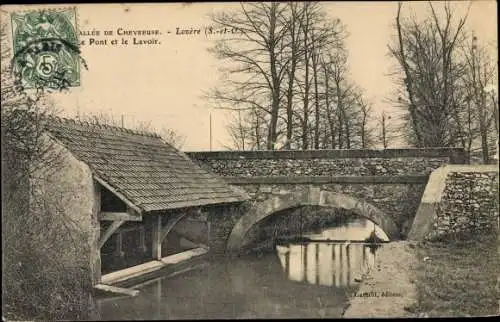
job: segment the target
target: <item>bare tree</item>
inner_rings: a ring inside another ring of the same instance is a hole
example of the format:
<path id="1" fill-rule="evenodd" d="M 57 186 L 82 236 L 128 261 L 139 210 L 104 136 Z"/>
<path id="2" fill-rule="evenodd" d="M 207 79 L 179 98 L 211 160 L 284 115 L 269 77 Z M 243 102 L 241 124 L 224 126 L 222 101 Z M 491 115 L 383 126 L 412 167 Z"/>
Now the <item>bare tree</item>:
<path id="1" fill-rule="evenodd" d="M 335 103 L 336 107 L 335 111 L 337 131 L 336 145 L 339 149 L 346 148 L 351 148 L 351 138 L 352 120 L 350 116 L 349 110 L 354 107 L 355 103 L 354 99 L 355 95 L 355 86 L 347 77 L 348 72 L 347 63 L 347 52 L 343 51 L 339 51 L 335 56 L 331 55 L 329 60 L 330 68 L 330 72 L 329 76 L 331 80 L 332 86 L 331 101 Z M 330 93 L 325 94 L 330 96 Z"/>
<path id="2" fill-rule="evenodd" d="M 237 117 L 233 116 L 228 125 L 228 130 L 234 147 L 238 150 L 244 150 L 249 148 L 250 146 L 249 142 L 251 134 L 252 128 L 245 123 L 242 118 L 242 111 L 237 111 Z"/>
<path id="3" fill-rule="evenodd" d="M 490 153 L 490 148 L 498 137 L 498 106 L 496 102 L 495 95 L 490 88 L 495 87 L 498 83 L 497 66 L 492 58 L 489 56 L 485 47 L 480 45 L 476 36 L 472 34 L 472 39 L 468 44 L 464 46 L 464 55 L 466 67 L 463 77 L 463 91 L 466 95 L 467 113 L 465 114 L 466 118 L 459 123 L 466 124 L 466 129 L 462 131 L 467 139 L 467 150 L 470 154 L 473 147 L 473 143 L 477 135 L 479 135 L 481 156 L 484 163 L 489 163 Z"/>
<path id="4" fill-rule="evenodd" d="M 458 50 L 465 39 L 464 26 L 468 15 L 463 16 L 455 24 L 450 2 L 444 4 L 444 19 L 440 18 L 432 4 L 429 2 L 430 16 L 423 21 L 418 21 L 414 18 L 403 20 L 401 16 L 402 5 L 401 1 L 398 5 L 395 28 L 397 33 L 397 39 L 393 45 L 389 46 L 390 54 L 395 58 L 399 65 L 397 84 L 404 90 L 399 98 L 400 106 L 408 110 L 409 132 L 411 136 L 407 138 L 418 147 L 429 146 L 453 146 L 459 136 L 457 126 L 453 117 L 454 109 L 463 105 L 458 101 L 460 88 L 460 77 L 463 72 L 463 67 L 458 57 Z"/>
<path id="5" fill-rule="evenodd" d="M 219 41 L 210 51 L 225 64 L 221 70 L 224 74 L 224 82 L 205 96 L 214 102 L 215 107 L 239 111 L 244 118 L 252 118 L 241 122 L 233 122 L 227 127 L 233 137 L 238 123 L 244 123 L 246 128 L 260 129 L 249 133 L 250 137 L 260 135 L 253 140 L 264 144 L 267 149 L 298 147 L 302 149 L 317 148 L 321 145 L 321 133 L 326 134 L 322 127 L 328 126 L 321 118 L 325 104 L 324 93 L 324 57 L 341 45 L 347 33 L 339 19 L 329 19 L 321 6 L 318 2 L 306 3 L 291 3 L 282 3 L 242 4 L 240 9 L 233 12 L 223 12 L 212 16 L 213 22 L 218 26 L 242 31 L 236 35 Z M 261 128 L 266 128 L 266 137 L 260 137 Z M 238 140 L 242 138 L 240 132 Z"/>
<path id="6" fill-rule="evenodd" d="M 207 97 L 213 99 L 218 103 L 220 108 L 241 109 L 258 109 L 266 113 L 267 130 L 266 147 L 270 149 L 274 149 L 277 139 L 278 120 L 283 81 L 286 71 L 285 63 L 282 63 L 282 42 L 287 29 L 280 21 L 282 15 L 285 9 L 285 4 L 273 2 L 271 3 L 255 3 L 241 4 L 241 9 L 233 12 L 223 12 L 212 15 L 212 19 L 216 27 L 223 27 L 238 31 L 234 36 L 222 39 L 210 50 L 218 58 L 226 62 L 225 67 L 220 70 L 228 76 L 224 84 L 207 95 Z"/>
<path id="7" fill-rule="evenodd" d="M 304 51 L 301 45 L 301 40 L 300 23 L 303 19 L 305 11 L 302 4 L 295 2 L 291 2 L 288 6 L 289 14 L 285 16 L 284 23 L 288 28 L 286 36 L 288 37 L 285 41 L 289 51 L 287 54 L 285 48 L 285 54 L 288 58 L 289 62 L 286 69 L 286 74 L 288 83 L 286 89 L 286 136 L 284 148 L 290 149 L 291 145 L 294 126 L 293 119 L 294 115 L 293 111 L 295 91 L 294 90 L 297 67 L 300 63 L 301 57 L 303 57 Z"/>
<path id="8" fill-rule="evenodd" d="M 71 319 L 87 319 L 89 306 L 87 294 L 90 290 L 90 279 L 83 268 L 84 256 L 72 256 L 70 266 L 64 257 L 73 250 L 85 251 L 86 234 L 75 229 L 76 225 L 69 214 L 65 213 L 55 198 L 39 193 L 45 179 L 57 174 L 65 159 L 55 143 L 46 135 L 46 124 L 57 112 L 52 103 L 42 91 L 30 92 L 24 90 L 11 70 L 11 50 L 7 34 L 9 30 L 2 15 L 1 32 L 1 137 L 2 173 L 2 257 L 3 261 L 2 280 L 2 306 L 7 312 L 1 314 L 13 314 L 13 319 L 46 319 L 50 320 Z"/>
<path id="9" fill-rule="evenodd" d="M 78 112 L 75 118 L 81 121 L 85 121 L 94 124 L 103 124 L 118 127 L 124 127 L 141 132 L 152 132 L 158 134 L 163 140 L 177 149 L 181 149 L 187 138 L 171 128 L 164 126 L 158 129 L 153 126 L 150 121 L 130 121 L 124 117 L 124 115 L 117 116 L 111 112 L 99 111 L 97 112 L 86 112 L 82 113 Z"/>
<path id="10" fill-rule="evenodd" d="M 361 111 L 361 116 L 359 128 L 360 135 L 361 141 L 361 148 L 364 149 L 370 148 L 374 142 L 373 141 L 373 128 L 370 127 L 368 123 L 372 115 L 372 105 L 368 103 L 363 99 L 362 95 L 357 95 L 357 101 Z"/>
<path id="11" fill-rule="evenodd" d="M 295 82 L 298 86 L 298 92 L 302 111 L 300 119 L 301 141 L 302 149 L 307 149 L 311 146 L 317 149 L 320 145 L 320 137 L 321 127 L 324 122 L 320 121 L 321 112 L 324 102 L 323 97 L 325 84 L 325 80 L 320 78 L 325 75 L 323 66 L 326 56 L 340 52 L 338 49 L 343 47 L 343 42 L 347 35 L 345 28 L 339 19 L 331 19 L 327 17 L 325 12 L 320 4 L 316 2 L 303 3 L 303 14 L 299 23 L 299 32 L 303 54 L 299 63 L 297 70 Z"/>
<path id="12" fill-rule="evenodd" d="M 385 111 L 383 111 L 380 117 L 380 122 L 379 120 L 380 128 L 380 142 L 381 142 L 384 149 L 387 149 L 391 143 L 392 135 L 392 130 L 390 126 L 389 120 L 391 119 L 391 116 L 387 115 Z"/>

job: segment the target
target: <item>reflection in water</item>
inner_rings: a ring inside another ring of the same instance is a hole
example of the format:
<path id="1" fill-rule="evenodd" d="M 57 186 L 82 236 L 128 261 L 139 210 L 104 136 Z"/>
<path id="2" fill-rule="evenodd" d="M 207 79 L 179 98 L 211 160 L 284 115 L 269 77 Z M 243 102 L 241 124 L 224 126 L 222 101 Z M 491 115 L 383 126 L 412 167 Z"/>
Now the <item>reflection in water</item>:
<path id="1" fill-rule="evenodd" d="M 313 242 L 297 244 L 291 243 L 287 245 L 283 244 L 275 246 L 281 264 L 289 279 L 298 282 L 305 281 L 310 284 L 317 285 L 344 287 L 352 285 L 356 276 L 365 273 L 375 265 L 375 251 L 372 250 L 373 246 L 365 243 L 353 243 L 349 241 L 361 241 L 367 238 L 373 232 L 384 241 L 388 241 L 387 235 L 376 225 L 365 219 L 357 219 L 340 226 L 328 228 L 302 235 L 314 241 Z M 342 242 L 333 242 L 336 240 L 347 240 Z"/>
<path id="2" fill-rule="evenodd" d="M 140 287 L 140 293 L 134 297 L 100 300 L 100 312 L 102 320 L 174 319 L 258 318 L 315 318 L 328 317 L 339 318 L 345 302 L 345 292 L 341 289 L 334 290 L 330 287 L 319 288 L 315 285 L 300 283 L 288 279 L 276 254 L 268 254 L 261 257 L 242 258 L 232 262 L 212 262 L 206 267 L 169 278 L 160 278 Z"/>
<path id="3" fill-rule="evenodd" d="M 289 279 L 297 282 L 307 281 L 307 283 L 328 286 L 344 287 L 352 285 L 356 275 L 362 274 L 371 269 L 375 264 L 375 255 L 367 244 L 361 243 L 321 243 L 313 242 L 305 245 L 291 245 L 287 246 L 281 245 L 277 245 L 277 251 L 281 264 Z"/>
<path id="4" fill-rule="evenodd" d="M 369 236 L 372 231 L 381 239 L 385 241 L 389 240 L 388 236 L 385 233 L 379 226 L 374 224 L 370 221 L 366 219 L 357 219 L 337 227 L 323 229 L 317 232 L 309 234 L 304 234 L 304 237 L 307 237 L 313 240 L 362 240 Z"/>
<path id="5" fill-rule="evenodd" d="M 374 267 L 376 253 L 363 243 L 337 241 L 350 235 L 350 240 L 363 241 L 373 230 L 373 225 L 361 221 L 342 227 L 329 228 L 304 237 L 317 237 L 314 241 L 306 243 L 290 243 L 277 245 L 275 251 L 261 256 L 254 255 L 225 261 L 211 262 L 202 268 L 193 270 L 173 277 L 156 279 L 139 286 L 140 292 L 137 296 L 113 299 L 103 299 L 98 302 L 102 320 L 172 319 L 263 318 L 339 318 L 345 305 L 346 293 L 353 285 L 354 277 Z M 320 241 L 318 235 L 329 236 L 330 241 Z"/>

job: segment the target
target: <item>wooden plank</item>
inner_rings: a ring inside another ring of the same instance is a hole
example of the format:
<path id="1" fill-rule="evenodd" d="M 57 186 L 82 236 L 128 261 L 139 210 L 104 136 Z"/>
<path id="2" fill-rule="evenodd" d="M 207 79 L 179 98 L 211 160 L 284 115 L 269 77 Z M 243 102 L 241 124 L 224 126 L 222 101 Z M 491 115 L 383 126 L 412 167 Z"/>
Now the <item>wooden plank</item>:
<path id="1" fill-rule="evenodd" d="M 114 221 L 106 231 L 102 234 L 100 239 L 99 240 L 99 248 L 103 248 L 102 247 L 104 244 L 110 237 L 125 221 Z"/>
<path id="2" fill-rule="evenodd" d="M 115 294 L 121 294 L 131 296 L 136 296 L 139 292 L 139 290 L 130 289 L 119 287 L 103 284 L 98 284 L 93 287 L 101 291 L 114 293 Z"/>
<path id="3" fill-rule="evenodd" d="M 127 212 L 107 212 L 101 211 L 99 214 L 99 220 L 102 221 L 142 221 L 142 217 L 140 214 L 139 216 L 133 215 Z"/>
<path id="4" fill-rule="evenodd" d="M 197 248 L 162 258 L 160 261 L 155 260 L 135 266 L 106 274 L 102 276 L 101 284 L 113 285 L 148 274 L 151 274 L 167 267 L 170 265 L 175 265 L 184 262 L 188 262 L 193 258 L 207 254 L 208 250 L 204 248 Z M 137 284 L 132 288 L 136 288 L 141 284 Z"/>
<path id="5" fill-rule="evenodd" d="M 175 254 L 162 258 L 161 261 L 165 264 L 176 264 L 190 259 L 194 257 L 203 255 L 209 252 L 208 251 L 208 250 L 204 248 L 199 247 L 194 249 Z"/>
<path id="6" fill-rule="evenodd" d="M 149 273 L 159 270 L 166 266 L 166 264 L 160 261 L 151 261 L 146 263 L 145 263 L 134 266 L 124 269 L 116 271 L 103 275 L 101 283 L 108 284 L 114 284 L 133 278 Z"/>

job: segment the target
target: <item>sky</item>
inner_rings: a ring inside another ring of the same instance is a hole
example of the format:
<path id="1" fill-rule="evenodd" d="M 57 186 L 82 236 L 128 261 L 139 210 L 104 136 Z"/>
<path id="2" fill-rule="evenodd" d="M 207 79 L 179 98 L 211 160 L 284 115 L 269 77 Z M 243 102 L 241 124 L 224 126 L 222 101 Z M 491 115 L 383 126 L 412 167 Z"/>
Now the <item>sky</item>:
<path id="1" fill-rule="evenodd" d="M 202 3 L 182 4 L 163 3 L 159 4 L 85 4 L 76 6 L 78 31 L 88 33 L 99 30 L 100 36 L 79 36 L 87 42 L 81 46 L 81 54 L 89 68 L 81 71 L 81 85 L 64 92 L 50 94 L 64 116 L 73 117 L 78 113 L 105 113 L 124 118 L 125 125 L 138 122 L 150 122 L 154 128 L 170 127 L 186 138 L 182 149 L 186 151 L 205 151 L 210 149 L 210 114 L 212 119 L 212 150 L 223 150 L 230 142 L 225 126 L 229 117 L 228 112 L 211 108 L 203 98 L 203 93 L 216 86 L 219 80 L 218 61 L 206 50 L 214 43 L 214 39 L 225 35 L 206 36 L 203 29 L 210 24 L 209 13 L 239 6 L 239 3 Z M 365 90 L 366 96 L 373 103 L 375 114 L 392 108 L 387 102 L 393 88 L 389 74 L 393 62 L 387 55 L 387 46 L 393 34 L 393 26 L 398 2 L 347 2 L 323 2 L 329 16 L 340 19 L 346 26 L 350 35 L 347 41 L 349 53 L 349 63 L 352 79 Z M 475 30 L 479 38 L 497 47 L 497 16 L 496 1 L 472 1 L 469 14 L 467 28 Z M 162 35 L 137 37 L 146 40 L 157 37 L 158 44 L 133 44 L 133 36 L 116 35 L 124 30 L 159 30 Z M 403 13 L 414 12 L 417 17 L 425 16 L 426 2 L 404 2 Z M 470 1 L 453 1 L 458 14 L 466 12 Z M 177 29 L 200 29 L 200 34 L 175 34 Z M 36 7 L 6 6 L 5 11 L 32 10 Z M 96 40 L 107 40 L 105 45 L 89 44 L 90 37 Z M 121 44 L 121 37 L 129 40 L 127 45 Z M 104 31 L 112 31 L 113 35 L 104 37 Z M 119 40 L 116 45 L 110 44 L 113 39 Z M 439 7 L 443 3 L 435 3 Z"/>

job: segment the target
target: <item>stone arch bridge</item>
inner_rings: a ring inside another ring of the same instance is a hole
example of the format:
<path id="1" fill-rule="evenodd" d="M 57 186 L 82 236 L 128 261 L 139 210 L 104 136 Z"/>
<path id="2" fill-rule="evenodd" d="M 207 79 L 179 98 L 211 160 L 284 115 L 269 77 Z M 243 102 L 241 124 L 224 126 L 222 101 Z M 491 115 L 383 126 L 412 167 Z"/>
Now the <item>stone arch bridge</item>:
<path id="1" fill-rule="evenodd" d="M 247 192 L 250 197 L 248 202 L 221 213 L 216 209 L 208 209 L 211 226 L 211 245 L 216 253 L 228 252 L 237 253 L 242 245 L 246 234 L 252 226 L 264 219 L 282 210 L 307 205 L 342 208 L 369 219 L 381 227 L 391 240 L 405 238 L 410 228 L 417 210 L 429 176 L 432 171 L 446 164 L 465 164 L 465 155 L 463 149 L 453 148 L 421 149 L 351 150 L 267 151 L 187 152 L 188 156 L 199 163 L 204 168 L 221 176 L 230 184 Z"/>

